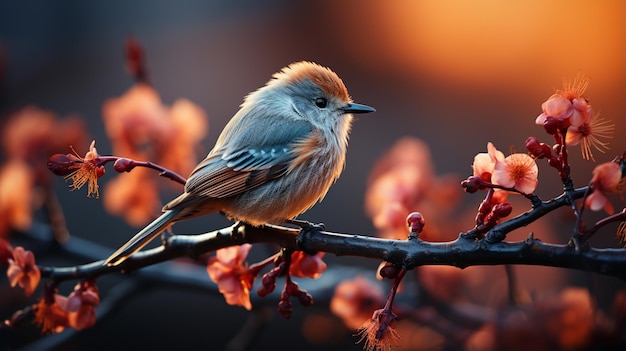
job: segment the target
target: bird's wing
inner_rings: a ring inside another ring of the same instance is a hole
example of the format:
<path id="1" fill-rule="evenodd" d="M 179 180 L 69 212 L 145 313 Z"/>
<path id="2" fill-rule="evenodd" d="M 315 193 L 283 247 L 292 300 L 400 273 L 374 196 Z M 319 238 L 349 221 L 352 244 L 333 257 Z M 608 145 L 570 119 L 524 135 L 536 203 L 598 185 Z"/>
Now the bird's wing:
<path id="1" fill-rule="evenodd" d="M 233 138 L 237 138 L 225 143 L 226 146 L 234 145 L 234 147 L 219 147 L 197 166 L 188 179 L 185 189 L 189 196 L 198 196 L 214 198 L 223 198 L 233 196 L 241 193 L 284 175 L 289 168 L 290 162 L 299 156 L 294 152 L 298 146 L 309 138 L 314 129 L 310 123 L 302 120 L 294 120 L 277 118 L 267 122 L 264 130 L 250 128 L 237 130 L 237 133 L 231 133 Z"/>

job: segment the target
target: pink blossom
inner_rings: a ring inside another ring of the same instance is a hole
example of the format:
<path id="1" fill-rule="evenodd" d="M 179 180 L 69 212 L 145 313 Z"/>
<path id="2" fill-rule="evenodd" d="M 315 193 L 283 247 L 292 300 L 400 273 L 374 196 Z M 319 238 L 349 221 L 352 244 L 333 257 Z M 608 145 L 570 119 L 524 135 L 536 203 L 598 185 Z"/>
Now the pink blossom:
<path id="1" fill-rule="evenodd" d="M 507 188 L 513 188 L 525 194 L 530 194 L 534 192 L 538 183 L 538 168 L 534 159 L 527 154 L 519 153 L 515 153 L 508 156 L 502 161 L 498 160 L 496 163 L 492 177 L 492 182 Z"/>
<path id="2" fill-rule="evenodd" d="M 162 206 L 159 196 L 159 188 L 153 172 L 149 169 L 141 167 L 133 168 L 132 173 L 124 173 L 109 181 L 104 189 L 104 206 L 111 214 L 122 216 L 130 225 L 137 226 L 141 226 L 151 219 L 158 215 Z"/>
<path id="3" fill-rule="evenodd" d="M 318 279 L 327 267 L 326 263 L 322 259 L 325 253 L 319 252 L 314 255 L 309 255 L 302 251 L 297 251 L 291 254 L 290 275 L 297 277 L 308 277 L 312 279 Z"/>
<path id="4" fill-rule="evenodd" d="M 88 139 L 84 120 L 76 116 L 60 119 L 52 112 L 33 106 L 25 106 L 14 113 L 9 117 L 1 132 L 2 144 L 7 156 L 14 159 L 20 159 L 28 162 L 35 167 L 40 164 L 45 165 L 42 161 L 46 159 L 52 154 L 67 150 L 69 145 L 84 147 Z"/>
<path id="5" fill-rule="evenodd" d="M 595 160 L 592 153 L 592 149 L 595 149 L 603 153 L 608 149 L 608 142 L 604 141 L 604 139 L 612 138 L 615 125 L 609 121 L 592 112 L 591 116 L 584 116 L 576 120 L 576 124 L 572 123 L 568 128 L 566 136 L 566 145 L 571 146 L 581 144 L 581 150 L 583 158 L 587 160 Z"/>
<path id="6" fill-rule="evenodd" d="M 36 266 L 34 254 L 30 251 L 25 250 L 21 247 L 16 247 L 13 251 L 13 257 L 9 259 L 9 267 L 7 271 L 7 275 L 11 286 L 14 287 L 18 285 L 23 288 L 26 296 L 31 295 L 39 284 L 41 277 L 41 273 L 38 267 Z"/>
<path id="7" fill-rule="evenodd" d="M 551 117 L 557 120 L 562 121 L 566 119 L 571 117 L 574 111 L 574 107 L 570 100 L 559 94 L 554 94 L 546 101 L 542 105 L 542 114 L 539 115 L 536 120 L 536 124 L 543 125 L 547 117 Z"/>
<path id="8" fill-rule="evenodd" d="M 596 212 L 603 209 L 609 214 L 613 214 L 614 210 L 613 206 L 607 196 L 610 194 L 618 192 L 619 187 L 622 181 L 622 172 L 619 164 L 615 162 L 607 162 L 599 165 L 594 168 L 590 185 L 594 191 L 585 199 L 585 206 Z"/>
<path id="9" fill-rule="evenodd" d="M 119 156 L 141 161 L 148 160 L 156 163 L 176 173 L 186 176 L 191 172 L 197 163 L 197 156 L 200 150 L 199 142 L 207 133 L 207 117 L 202 108 L 185 99 L 178 99 L 171 108 L 163 103 L 159 94 L 152 86 L 145 83 L 138 83 L 121 96 L 106 101 L 103 106 L 103 117 L 107 134 L 111 140 L 113 153 Z M 105 189 L 105 208 L 111 213 L 121 215 L 132 225 L 143 225 L 159 212 L 161 205 L 158 192 L 158 184 L 154 180 L 154 172 L 141 172 L 135 168 L 131 174 L 118 177 L 109 183 Z"/>
<path id="10" fill-rule="evenodd" d="M 377 236 L 392 239 L 405 239 L 408 235 L 408 229 L 406 219 L 409 213 L 419 210 L 433 225 L 429 226 L 420 236 L 426 240 L 436 241 L 447 240 L 440 235 L 446 231 L 442 228 L 448 221 L 447 215 L 460 199 L 460 194 L 457 190 L 459 182 L 458 176 L 450 175 L 439 176 L 435 173 L 433 164 L 428 146 L 421 140 L 413 138 L 403 138 L 394 144 L 392 148 L 379 158 L 372 170 L 369 177 L 365 198 L 365 210 L 378 231 Z"/>
<path id="11" fill-rule="evenodd" d="M 488 142 L 487 147 L 487 153 L 480 153 L 475 156 L 472 166 L 474 176 L 478 176 L 487 181 L 491 181 L 491 176 L 494 170 L 497 161 L 504 161 L 505 158 L 503 153 L 501 151 L 497 150 L 493 143 Z"/>
<path id="12" fill-rule="evenodd" d="M 65 310 L 68 314 L 68 325 L 77 330 L 82 330 L 92 327 L 96 321 L 96 317 L 95 310 L 100 301 L 97 288 L 94 284 L 87 282 L 76 284 L 73 292 L 68 296 Z"/>
<path id="13" fill-rule="evenodd" d="M 251 310 L 250 293 L 254 277 L 249 272 L 244 262 L 252 246 L 248 243 L 240 246 L 235 246 L 222 249 L 216 251 L 216 256 L 209 259 L 207 267 L 207 271 L 211 280 L 217 283 L 219 291 L 223 294 L 228 304 L 242 306 L 248 310 Z"/>
<path id="14" fill-rule="evenodd" d="M 548 129 L 544 123 L 550 117 L 559 122 L 559 130 L 567 128 L 565 144 L 569 146 L 581 144 L 581 150 L 583 158 L 588 160 L 593 159 L 592 148 L 604 153 L 608 148 L 608 144 L 604 139 L 611 138 L 614 130 L 614 125 L 609 121 L 599 117 L 594 111 L 588 100 L 582 96 L 588 86 L 590 79 L 584 76 L 578 76 L 571 80 L 564 81 L 563 89 L 559 90 L 546 101 L 542 105 L 542 113 L 536 118 L 536 124 L 543 125 L 549 133 L 554 134 L 557 129 Z"/>
<path id="15" fill-rule="evenodd" d="M 547 117 L 551 117 L 559 121 L 564 121 L 573 117 L 570 123 L 576 123 L 580 117 L 580 113 L 587 113 L 588 102 L 582 97 L 590 81 L 589 77 L 580 75 L 570 80 L 564 80 L 563 85 L 563 89 L 557 90 L 558 91 L 547 99 L 542 105 L 542 113 L 536 118 L 536 124 L 543 125 Z"/>
<path id="16" fill-rule="evenodd" d="M 24 230 L 29 229 L 32 221 L 32 199 L 34 195 L 34 189 L 35 176 L 31 167 L 25 162 L 19 159 L 13 159 L 1 167 L 0 172 L 0 237 L 5 236 L 13 229 Z"/>
<path id="17" fill-rule="evenodd" d="M 360 328 L 367 320 L 371 319 L 372 313 L 383 304 L 385 298 L 381 287 L 376 283 L 361 276 L 358 276 L 353 279 L 341 282 L 336 288 L 330 304 L 330 308 L 333 313 L 342 319 L 349 328 L 356 329 Z"/>

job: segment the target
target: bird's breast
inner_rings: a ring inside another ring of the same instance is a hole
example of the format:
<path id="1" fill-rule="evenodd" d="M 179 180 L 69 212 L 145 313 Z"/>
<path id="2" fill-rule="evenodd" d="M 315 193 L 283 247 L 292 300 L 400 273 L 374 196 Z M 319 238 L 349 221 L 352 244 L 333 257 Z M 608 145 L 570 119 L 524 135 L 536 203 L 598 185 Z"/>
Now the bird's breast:
<path id="1" fill-rule="evenodd" d="M 324 197 L 331 186 L 339 176 L 343 168 L 345 157 L 345 147 L 336 140 L 329 139 L 321 131 L 315 130 L 306 137 L 297 141 L 293 147 L 295 158 L 291 161 L 288 171 L 282 176 L 254 189 L 241 194 L 230 200 L 224 211 L 235 219 L 245 221 L 252 224 L 273 223 L 279 223 L 283 220 L 293 218 L 305 211 Z"/>
<path id="2" fill-rule="evenodd" d="M 306 138 L 296 141 L 293 150 L 294 158 L 290 165 L 290 171 L 294 171 L 300 169 L 306 169 L 318 167 L 322 167 L 327 176 L 333 180 L 337 178 L 342 171 L 345 160 L 346 145 L 334 135 L 328 135 L 317 128 L 309 134 Z"/>

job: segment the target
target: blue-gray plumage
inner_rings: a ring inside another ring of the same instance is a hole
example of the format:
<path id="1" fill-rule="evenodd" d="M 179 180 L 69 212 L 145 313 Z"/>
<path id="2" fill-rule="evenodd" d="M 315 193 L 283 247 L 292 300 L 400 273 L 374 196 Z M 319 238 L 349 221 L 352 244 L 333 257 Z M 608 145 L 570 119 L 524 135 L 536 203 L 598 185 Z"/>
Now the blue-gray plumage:
<path id="1" fill-rule="evenodd" d="M 105 265 L 117 265 L 146 245 L 174 222 L 214 212 L 222 212 L 232 219 L 255 225 L 267 223 L 279 223 L 297 216 L 322 199 L 344 169 L 347 144 L 353 113 L 374 112 L 372 107 L 352 103 L 341 79 L 329 69 L 310 62 L 299 62 L 290 65 L 274 75 L 266 85 L 246 97 L 240 109 L 224 128 L 215 145 L 204 160 L 197 165 L 186 182 L 184 193 L 164 206 L 162 215 L 143 229 L 105 261 Z"/>

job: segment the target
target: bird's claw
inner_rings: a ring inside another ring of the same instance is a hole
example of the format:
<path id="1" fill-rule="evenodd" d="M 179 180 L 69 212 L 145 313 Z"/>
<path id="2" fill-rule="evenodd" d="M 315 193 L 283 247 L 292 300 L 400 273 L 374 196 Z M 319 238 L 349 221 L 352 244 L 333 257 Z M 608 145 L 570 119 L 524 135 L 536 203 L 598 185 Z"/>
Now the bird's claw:
<path id="1" fill-rule="evenodd" d="M 297 246 L 299 250 L 303 251 L 309 255 L 315 255 L 316 253 L 315 251 L 307 249 L 305 246 L 306 242 L 305 238 L 307 234 L 326 230 L 325 229 L 325 225 L 322 223 L 314 224 L 314 223 L 302 220 L 298 220 L 292 219 L 294 220 L 288 220 L 287 223 L 295 225 L 301 228 L 297 238 Z"/>
<path id="2" fill-rule="evenodd" d="M 288 223 L 297 226 L 301 228 L 301 232 L 306 231 L 323 231 L 326 229 L 324 224 L 323 223 L 319 223 L 315 224 L 311 222 L 304 220 L 293 219 L 285 221 Z"/>

